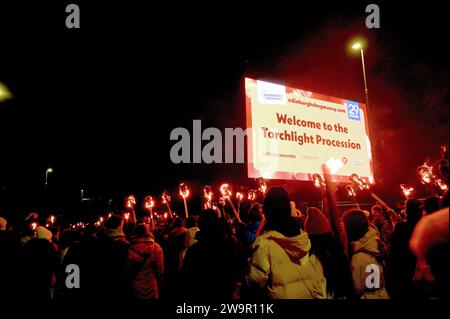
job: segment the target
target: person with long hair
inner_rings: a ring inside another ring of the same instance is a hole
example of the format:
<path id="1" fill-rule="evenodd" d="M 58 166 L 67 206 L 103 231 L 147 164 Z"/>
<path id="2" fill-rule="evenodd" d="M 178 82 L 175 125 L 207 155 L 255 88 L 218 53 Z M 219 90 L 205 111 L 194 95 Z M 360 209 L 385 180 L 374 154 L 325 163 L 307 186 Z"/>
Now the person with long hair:
<path id="1" fill-rule="evenodd" d="M 349 252 L 351 257 L 350 264 L 352 275 L 354 289 L 357 296 L 361 299 L 390 299 L 385 287 L 384 270 L 382 263 L 380 260 L 381 252 L 380 246 L 381 242 L 377 232 L 373 227 L 369 227 L 369 222 L 367 216 L 363 211 L 355 209 L 346 212 L 343 217 L 346 235 L 349 246 Z"/>

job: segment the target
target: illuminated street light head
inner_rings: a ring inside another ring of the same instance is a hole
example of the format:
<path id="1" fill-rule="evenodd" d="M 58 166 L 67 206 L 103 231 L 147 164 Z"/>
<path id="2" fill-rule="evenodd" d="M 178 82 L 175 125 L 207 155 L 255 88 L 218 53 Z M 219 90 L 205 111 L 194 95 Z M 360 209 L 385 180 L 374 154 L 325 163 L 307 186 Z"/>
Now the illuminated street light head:
<path id="1" fill-rule="evenodd" d="M 52 168 L 48 168 L 47 171 L 47 173 L 52 173 L 53 171 L 53 169 Z"/>
<path id="2" fill-rule="evenodd" d="M 362 44 L 359 42 L 357 42 L 352 45 L 352 49 L 357 50 L 361 49 L 362 48 Z"/>
<path id="3" fill-rule="evenodd" d="M 4 84 L 0 83 L 0 102 L 8 100 L 8 99 L 12 98 L 12 94 L 9 90 Z"/>

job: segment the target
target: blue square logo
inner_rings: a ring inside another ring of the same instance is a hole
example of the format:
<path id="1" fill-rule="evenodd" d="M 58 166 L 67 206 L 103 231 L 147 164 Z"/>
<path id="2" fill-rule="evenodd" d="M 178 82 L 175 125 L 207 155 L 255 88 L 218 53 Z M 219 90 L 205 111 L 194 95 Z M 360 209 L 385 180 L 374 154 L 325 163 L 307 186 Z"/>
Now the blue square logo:
<path id="1" fill-rule="evenodd" d="M 348 114 L 348 118 L 352 120 L 356 120 L 360 121 L 361 118 L 360 113 L 360 109 L 359 104 L 358 102 L 350 101 L 346 101 L 345 103 L 347 107 Z"/>

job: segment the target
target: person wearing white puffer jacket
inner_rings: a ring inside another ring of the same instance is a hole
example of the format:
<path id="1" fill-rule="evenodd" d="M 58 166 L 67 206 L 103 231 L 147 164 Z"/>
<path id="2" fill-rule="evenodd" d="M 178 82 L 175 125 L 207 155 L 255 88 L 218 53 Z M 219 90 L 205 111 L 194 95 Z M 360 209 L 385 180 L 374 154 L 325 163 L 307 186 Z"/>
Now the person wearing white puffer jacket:
<path id="1" fill-rule="evenodd" d="M 384 272 L 383 266 L 380 258 L 382 255 L 382 242 L 378 235 L 377 231 L 373 228 L 369 226 L 368 220 L 364 212 L 360 210 L 352 210 L 345 213 L 343 217 L 346 232 L 349 245 L 349 250 L 351 257 L 350 263 L 354 289 L 357 296 L 361 299 L 390 299 L 385 287 Z"/>
<path id="2" fill-rule="evenodd" d="M 300 226 L 291 215 L 289 196 L 282 187 L 272 187 L 265 197 L 263 208 L 266 219 L 262 234 L 256 240 L 254 244 L 254 253 L 250 259 L 248 272 L 246 276 L 247 284 L 251 287 L 259 288 L 266 297 L 273 299 L 322 299 L 327 297 L 326 282 L 322 267 L 318 267 L 309 256 L 309 251 L 311 247 L 311 243 L 306 232 L 301 231 Z"/>

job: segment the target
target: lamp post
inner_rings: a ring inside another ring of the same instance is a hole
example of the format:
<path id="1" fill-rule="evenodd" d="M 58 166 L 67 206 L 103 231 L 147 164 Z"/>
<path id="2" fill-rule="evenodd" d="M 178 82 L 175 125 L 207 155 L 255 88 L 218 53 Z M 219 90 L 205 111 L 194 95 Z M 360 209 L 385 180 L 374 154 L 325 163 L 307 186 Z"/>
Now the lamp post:
<path id="1" fill-rule="evenodd" d="M 369 124 L 371 123 L 373 119 L 371 115 L 372 112 L 371 112 L 369 104 L 369 99 L 367 81 L 365 64 L 364 53 L 364 48 L 362 42 L 356 41 L 358 42 L 353 43 L 351 47 L 354 50 L 358 50 L 360 51 L 362 67 L 364 84 L 365 96 L 367 115 Z M 373 137 L 373 129 L 370 124 L 369 127 L 370 136 Z M 375 154 L 375 145 L 371 143 L 371 146 L 372 154 Z M 375 171 L 375 164 L 373 167 Z M 374 158 L 374 155 L 372 155 L 372 158 Z M 373 162 L 375 163 L 374 159 Z"/>
<path id="2" fill-rule="evenodd" d="M 365 66 L 364 53 L 364 49 L 361 43 L 359 42 L 357 42 L 352 45 L 352 49 L 356 50 L 360 50 L 362 66 L 363 75 L 365 92 L 366 106 L 368 110 L 369 108 L 369 104 L 368 91 L 366 73 Z"/>
<path id="3" fill-rule="evenodd" d="M 47 190 L 48 186 L 48 175 L 53 172 L 53 169 L 51 168 L 47 168 L 45 175 L 45 190 Z"/>

